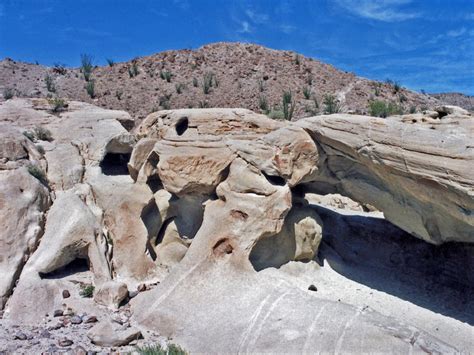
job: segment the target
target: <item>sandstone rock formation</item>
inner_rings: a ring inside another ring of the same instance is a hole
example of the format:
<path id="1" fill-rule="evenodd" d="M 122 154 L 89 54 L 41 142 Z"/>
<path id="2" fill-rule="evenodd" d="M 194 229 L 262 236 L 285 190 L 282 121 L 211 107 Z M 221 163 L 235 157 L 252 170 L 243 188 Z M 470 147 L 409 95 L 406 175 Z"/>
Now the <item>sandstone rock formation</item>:
<path id="1" fill-rule="evenodd" d="M 99 109 L 86 103 L 70 102 L 63 112 L 53 114 L 45 100 L 10 100 L 0 106 L 0 125 L 8 123 L 5 144 L 0 146 L 2 152 L 0 210 L 8 228 L 0 232 L 0 268 L 8 277 L 0 290 L 7 320 L 20 324 L 35 324 L 58 309 L 84 310 L 99 315 L 101 322 L 88 334 L 93 343 L 105 346 L 120 346 L 151 330 L 178 340 L 192 352 L 378 352 L 389 348 L 399 352 L 415 351 L 450 352 L 466 349 L 423 329 L 423 323 L 407 324 L 364 306 L 355 306 L 319 296 L 316 287 L 295 287 L 293 281 L 274 268 L 293 268 L 291 261 L 303 261 L 315 266 L 328 226 L 314 206 L 314 194 L 340 193 L 362 204 L 339 198 L 359 213 L 368 203 L 384 213 L 386 219 L 414 236 L 434 244 L 449 242 L 473 242 L 474 180 L 473 117 L 457 110 L 383 119 L 349 115 L 317 116 L 291 123 L 276 121 L 243 109 L 190 109 L 153 112 L 132 134 L 120 124 L 130 119 L 124 112 Z M 108 325 L 110 308 L 118 308 L 129 296 L 135 329 Z M 47 141 L 34 136 L 31 141 L 20 133 L 37 127 L 50 132 Z M 95 285 L 94 299 L 81 298 L 79 290 L 85 285 Z M 23 295 L 31 293 L 44 300 L 37 306 Z M 43 169 L 45 176 L 32 177 L 31 165 Z M 11 215 L 22 221 L 21 229 L 13 230 Z M 367 251 L 358 251 L 343 258 L 348 259 L 366 255 Z M 63 299 L 64 289 L 69 289 L 70 297 Z M 458 283 L 468 287 L 469 278 Z M 138 287 L 139 294 L 127 292 Z"/>

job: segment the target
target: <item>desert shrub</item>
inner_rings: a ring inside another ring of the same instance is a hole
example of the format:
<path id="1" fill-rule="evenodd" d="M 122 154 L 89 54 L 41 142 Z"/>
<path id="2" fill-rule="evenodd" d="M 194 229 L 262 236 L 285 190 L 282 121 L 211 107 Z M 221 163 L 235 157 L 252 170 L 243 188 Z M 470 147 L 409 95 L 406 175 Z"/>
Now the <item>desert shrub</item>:
<path id="1" fill-rule="evenodd" d="M 300 65 L 301 61 L 300 59 L 300 55 L 298 54 L 296 54 L 294 58 L 294 61 L 296 65 Z"/>
<path id="2" fill-rule="evenodd" d="M 85 298 L 92 298 L 95 288 L 93 285 L 89 284 L 83 284 L 79 287 L 81 287 L 81 289 L 79 293 L 80 295 L 81 296 Z"/>
<path id="3" fill-rule="evenodd" d="M 123 91 L 121 90 L 117 90 L 115 93 L 116 98 L 119 100 L 121 100 L 123 93 Z"/>
<path id="4" fill-rule="evenodd" d="M 3 96 L 5 100 L 8 100 L 14 97 L 14 90 L 12 88 L 8 88 L 8 87 L 3 90 Z"/>
<path id="5" fill-rule="evenodd" d="M 198 87 L 199 85 L 197 78 L 193 77 L 193 85 L 194 87 Z"/>
<path id="6" fill-rule="evenodd" d="M 56 90 L 53 77 L 51 75 L 47 74 L 46 75 L 44 79 L 46 86 L 47 90 L 50 92 L 55 92 Z"/>
<path id="7" fill-rule="evenodd" d="M 265 96 L 261 95 L 259 98 L 259 107 L 262 111 L 263 112 L 268 112 L 269 108 L 267 100 Z"/>
<path id="8" fill-rule="evenodd" d="M 183 90 L 184 88 L 185 90 L 185 85 L 182 83 L 179 83 L 175 84 L 175 89 L 178 94 L 181 94 Z"/>
<path id="9" fill-rule="evenodd" d="M 162 96 L 160 96 L 159 101 L 159 106 L 160 106 L 164 109 L 170 109 L 170 100 L 172 95 L 170 94 L 166 94 Z"/>
<path id="10" fill-rule="evenodd" d="M 369 103 L 369 114 L 372 116 L 385 118 L 392 115 L 401 114 L 403 113 L 403 109 L 399 106 L 395 104 L 390 102 L 388 103 L 383 101 L 377 100 L 376 100 Z"/>
<path id="11" fill-rule="evenodd" d="M 35 136 L 33 132 L 29 131 L 22 131 L 23 135 L 31 141 L 34 142 L 35 140 Z"/>
<path id="12" fill-rule="evenodd" d="M 261 79 L 259 79 L 258 83 L 258 87 L 260 92 L 263 92 L 265 88 L 264 87 L 264 81 Z"/>
<path id="13" fill-rule="evenodd" d="M 341 112 L 342 108 L 340 104 L 334 95 L 328 94 L 324 96 L 323 104 L 324 106 L 324 113 L 327 114 L 332 114 Z"/>
<path id="14" fill-rule="evenodd" d="M 204 74 L 202 84 L 203 93 L 205 94 L 209 94 L 211 87 L 212 89 L 214 78 L 214 74 L 210 72 Z"/>
<path id="15" fill-rule="evenodd" d="M 81 65 L 80 69 L 83 74 L 85 80 L 88 81 L 89 81 L 92 73 L 93 67 L 92 60 L 92 56 L 85 54 L 81 54 Z"/>
<path id="16" fill-rule="evenodd" d="M 53 141 L 52 134 L 48 129 L 41 126 L 35 126 L 33 130 L 33 133 L 36 139 L 46 141 Z"/>
<path id="17" fill-rule="evenodd" d="M 53 70 L 53 72 L 58 74 L 61 75 L 65 75 L 67 72 L 67 70 L 64 64 L 58 63 L 54 63 Z"/>
<path id="18" fill-rule="evenodd" d="M 137 347 L 136 350 L 138 354 L 143 355 L 187 355 L 188 353 L 179 346 L 175 344 L 168 344 L 168 345 L 166 349 L 161 346 L 162 345 L 157 344 L 155 345 L 150 345 L 143 347 Z"/>
<path id="19" fill-rule="evenodd" d="M 109 58 L 106 59 L 108 65 L 110 66 L 108 67 L 113 67 L 115 64 L 114 60 Z"/>
<path id="20" fill-rule="evenodd" d="M 305 86 L 304 88 L 303 86 L 303 94 L 305 98 L 306 99 L 310 99 L 311 95 L 311 88 L 309 86 Z"/>
<path id="21" fill-rule="evenodd" d="M 286 118 L 285 117 L 283 111 L 277 107 L 275 107 L 267 113 L 267 116 L 272 119 L 282 120 Z"/>
<path id="22" fill-rule="evenodd" d="M 198 107 L 201 108 L 209 108 L 209 104 L 208 101 L 204 100 L 198 102 Z"/>
<path id="23" fill-rule="evenodd" d="M 95 98 L 96 95 L 95 90 L 95 81 L 93 80 L 91 80 L 87 82 L 85 86 L 86 91 L 91 98 Z"/>
<path id="24" fill-rule="evenodd" d="M 282 95 L 282 109 L 285 120 L 291 120 L 292 117 L 294 112 L 295 106 L 295 100 L 293 99 L 291 91 L 284 91 Z"/>
<path id="25" fill-rule="evenodd" d="M 36 148 L 41 155 L 44 155 L 45 154 L 45 150 L 43 146 L 41 145 L 36 145 Z"/>
<path id="26" fill-rule="evenodd" d="M 410 114 L 412 114 L 416 113 L 416 107 L 417 106 L 414 105 L 410 106 L 409 111 Z"/>
<path id="27" fill-rule="evenodd" d="M 51 111 L 55 113 L 62 111 L 67 107 L 67 103 L 66 100 L 61 98 L 56 97 L 48 100 L 49 103 L 51 108 Z"/>
<path id="28" fill-rule="evenodd" d="M 48 183 L 48 181 L 45 172 L 39 167 L 35 165 L 29 165 L 27 168 L 29 173 L 34 177 L 40 181 L 43 185 L 47 185 Z"/>
<path id="29" fill-rule="evenodd" d="M 162 80 L 166 80 L 168 83 L 171 82 L 171 79 L 173 75 L 171 72 L 166 70 L 166 71 L 161 70 L 160 73 L 160 77 Z"/>
<path id="30" fill-rule="evenodd" d="M 128 71 L 130 78 L 132 78 L 138 75 L 139 74 L 138 63 L 136 61 L 132 61 L 132 63 L 130 67 L 129 66 Z"/>
<path id="31" fill-rule="evenodd" d="M 316 96 L 313 95 L 311 98 L 313 102 L 313 105 L 311 106 L 309 105 L 305 106 L 305 111 L 311 115 L 313 116 L 318 114 L 319 112 L 319 103 L 316 97 Z"/>
<path id="32" fill-rule="evenodd" d="M 311 74 L 310 73 L 306 79 L 306 82 L 308 86 L 311 86 L 313 83 L 313 75 Z"/>

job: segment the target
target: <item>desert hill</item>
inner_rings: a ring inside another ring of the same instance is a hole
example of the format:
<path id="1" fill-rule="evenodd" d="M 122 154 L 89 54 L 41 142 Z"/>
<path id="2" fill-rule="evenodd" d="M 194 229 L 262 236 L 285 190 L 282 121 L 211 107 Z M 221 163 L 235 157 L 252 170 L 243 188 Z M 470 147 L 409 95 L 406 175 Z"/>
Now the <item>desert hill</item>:
<path id="1" fill-rule="evenodd" d="M 369 113 L 369 102 L 376 100 L 393 104 L 396 110 L 402 110 L 406 113 L 431 108 L 440 102 L 430 96 L 406 90 L 394 81 L 378 82 L 359 77 L 352 73 L 342 71 L 332 66 L 290 51 L 273 50 L 253 44 L 231 43 L 214 43 L 192 51 L 188 49 L 167 51 L 121 63 L 112 63 L 108 66 L 93 66 L 89 80 L 94 84 L 88 84 L 79 68 L 69 68 L 59 65 L 53 67 L 19 62 L 7 59 L 0 62 L 0 89 L 8 91 L 18 97 L 37 97 L 56 96 L 93 103 L 101 107 L 125 110 L 138 120 L 142 119 L 152 112 L 162 109 L 209 107 L 243 107 L 259 112 L 266 112 L 275 117 L 281 116 L 283 91 L 292 91 L 291 102 L 295 103 L 294 118 L 311 116 L 325 111 L 324 99 L 326 95 L 334 97 L 342 112 Z"/>

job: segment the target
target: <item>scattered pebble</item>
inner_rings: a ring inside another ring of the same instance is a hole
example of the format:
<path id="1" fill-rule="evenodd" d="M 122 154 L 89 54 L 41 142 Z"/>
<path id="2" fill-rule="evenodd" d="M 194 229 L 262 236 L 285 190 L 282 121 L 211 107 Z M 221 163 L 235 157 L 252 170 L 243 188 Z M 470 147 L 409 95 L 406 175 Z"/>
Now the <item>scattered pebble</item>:
<path id="1" fill-rule="evenodd" d="M 27 338 L 28 338 L 26 334 L 22 332 L 19 332 L 15 334 L 14 337 L 15 340 L 27 340 Z"/>
<path id="2" fill-rule="evenodd" d="M 63 290 L 62 293 L 62 297 L 65 298 L 69 298 L 70 296 L 70 292 L 67 290 Z"/>
<path id="3" fill-rule="evenodd" d="M 85 316 L 83 320 L 84 323 L 94 323 L 98 321 L 97 317 L 93 315 L 88 315 L 90 316 Z"/>
<path id="4" fill-rule="evenodd" d="M 73 324 L 80 324 L 82 323 L 82 319 L 81 317 L 76 315 L 76 316 L 71 317 L 70 322 Z"/>
<path id="5" fill-rule="evenodd" d="M 56 310 L 54 310 L 53 316 L 56 317 L 64 316 L 63 315 L 64 312 L 62 310 L 58 309 Z"/>
<path id="6" fill-rule="evenodd" d="M 63 338 L 65 337 L 58 339 L 58 345 L 62 347 L 67 347 L 72 345 L 73 343 L 73 341 L 67 338 Z"/>
<path id="7" fill-rule="evenodd" d="M 318 291 L 317 287 L 315 285 L 311 284 L 308 288 L 308 290 L 313 291 Z"/>
<path id="8" fill-rule="evenodd" d="M 143 284 L 139 284 L 137 288 L 138 293 L 139 292 L 143 292 L 147 290 L 147 289 L 146 285 L 142 283 Z"/>

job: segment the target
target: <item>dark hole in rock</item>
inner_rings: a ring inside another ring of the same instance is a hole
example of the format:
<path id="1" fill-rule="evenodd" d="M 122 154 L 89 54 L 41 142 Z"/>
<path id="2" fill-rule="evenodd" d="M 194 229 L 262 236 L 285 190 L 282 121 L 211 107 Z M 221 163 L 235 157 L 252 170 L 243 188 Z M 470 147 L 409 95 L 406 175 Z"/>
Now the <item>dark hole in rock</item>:
<path id="1" fill-rule="evenodd" d="M 286 182 L 282 177 L 273 175 L 269 175 L 264 172 L 262 172 L 263 174 L 266 178 L 272 185 L 283 186 L 287 183 Z"/>
<path id="2" fill-rule="evenodd" d="M 157 192 L 159 190 L 164 187 L 163 186 L 162 183 L 158 176 L 152 176 L 148 177 L 146 184 L 149 186 L 153 193 Z"/>
<path id="3" fill-rule="evenodd" d="M 189 122 L 187 117 L 181 117 L 176 124 L 176 133 L 180 136 L 187 130 Z"/>
<path id="4" fill-rule="evenodd" d="M 230 242 L 229 239 L 225 238 L 223 238 L 218 241 L 213 248 L 213 251 L 216 256 L 220 256 L 226 254 L 231 254 L 233 251 L 233 247 Z"/>
<path id="5" fill-rule="evenodd" d="M 87 258 L 76 258 L 68 264 L 51 272 L 47 273 L 39 273 L 39 276 L 43 279 L 60 279 L 77 273 L 89 271 L 89 263 Z"/>
<path id="6" fill-rule="evenodd" d="M 154 243 L 155 246 L 159 245 L 163 240 L 166 231 L 171 222 L 173 222 L 174 218 L 170 218 L 164 222 L 161 227 L 161 228 L 158 233 L 156 239 Z"/>
<path id="7" fill-rule="evenodd" d="M 100 165 L 103 174 L 108 175 L 129 175 L 128 169 L 127 165 L 130 159 L 131 153 L 107 153 L 102 161 L 101 161 Z"/>

